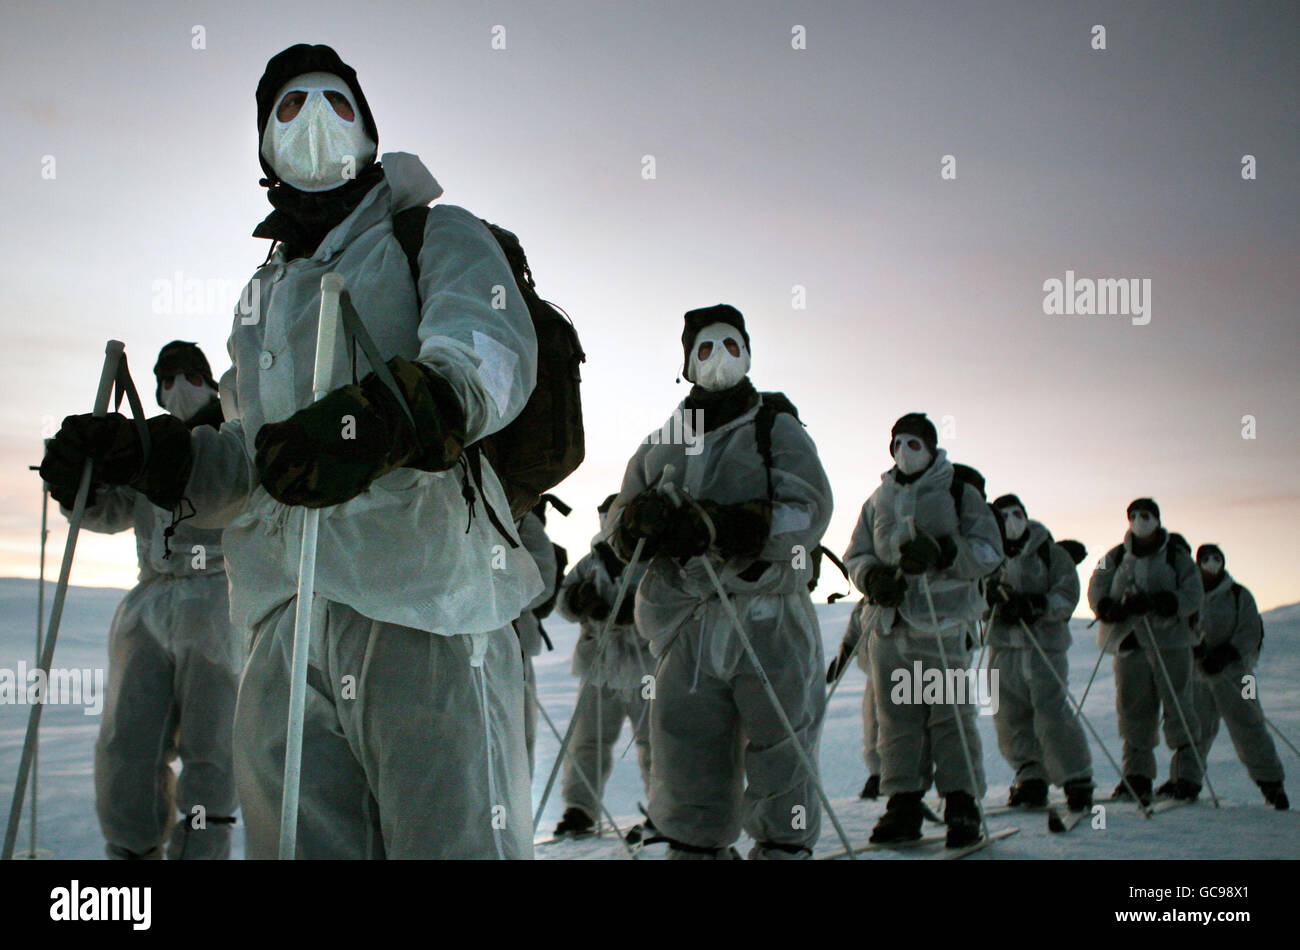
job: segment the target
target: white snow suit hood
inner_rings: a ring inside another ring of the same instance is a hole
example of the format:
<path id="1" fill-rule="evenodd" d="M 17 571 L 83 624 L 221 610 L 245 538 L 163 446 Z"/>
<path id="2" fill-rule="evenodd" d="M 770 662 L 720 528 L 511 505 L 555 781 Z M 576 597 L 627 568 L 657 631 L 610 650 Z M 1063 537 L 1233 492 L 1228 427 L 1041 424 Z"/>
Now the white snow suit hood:
<path id="1" fill-rule="evenodd" d="M 931 634 L 970 631 L 986 609 L 981 581 L 999 565 L 1003 558 L 1001 537 L 994 513 L 973 485 L 963 484 L 960 522 L 951 490 L 954 473 L 945 449 L 939 449 L 933 462 L 917 480 L 900 484 L 895 467 L 881 474 L 881 484 L 863 506 L 849 546 L 843 558 L 855 586 L 866 592 L 868 572 L 875 567 L 898 568 L 900 546 L 912 538 L 911 524 L 935 538 L 951 537 L 957 551 L 954 560 L 948 567 L 931 569 L 926 575 L 939 625 L 934 624 L 920 576 L 909 577 L 903 600 L 897 609 L 870 604 L 863 614 L 864 630 L 888 635 L 899 618 L 914 630 Z"/>

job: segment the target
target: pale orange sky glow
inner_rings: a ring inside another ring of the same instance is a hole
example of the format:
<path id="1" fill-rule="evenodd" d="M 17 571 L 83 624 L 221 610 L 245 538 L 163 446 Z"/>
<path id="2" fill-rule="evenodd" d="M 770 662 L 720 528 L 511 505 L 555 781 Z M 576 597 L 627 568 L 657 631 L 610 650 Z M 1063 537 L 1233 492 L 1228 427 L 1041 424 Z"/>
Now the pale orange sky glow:
<path id="1" fill-rule="evenodd" d="M 37 576 L 40 435 L 68 413 L 89 411 L 106 338 L 122 338 L 150 414 L 157 349 L 173 338 L 199 341 L 220 376 L 235 295 L 268 249 L 248 234 L 270 209 L 259 186 L 253 90 L 268 58 L 293 42 L 330 43 L 357 71 L 379 126 L 380 150 L 418 152 L 454 202 L 520 234 L 542 292 L 572 314 L 589 357 L 583 373 L 589 461 L 556 492 L 576 511 L 547 525 L 576 561 L 596 528 L 595 504 L 618 487 L 627 458 L 687 392 L 677 383 L 682 312 L 724 300 L 744 311 L 752 339 L 754 384 L 790 395 L 820 450 L 837 502 L 826 546 L 843 552 L 862 504 L 888 466 L 888 427 L 906 411 L 927 411 L 951 456 L 984 472 L 991 497 L 1015 491 L 1058 538 L 1077 537 L 1090 548 L 1081 576 L 1124 534 L 1126 503 L 1143 494 L 1157 498 L 1169 529 L 1223 546 L 1229 571 L 1267 608 L 1300 600 L 1300 329 L 1293 281 L 1300 268 L 1295 4 L 1091 4 L 1084 9 L 1015 2 L 945 7 L 941 17 L 894 4 L 660 3 L 635 7 L 574 1 L 440 9 L 424 3 L 376 3 L 361 14 L 313 4 L 232 4 L 198 11 L 129 3 L 108 22 L 84 3 L 9 9 L 0 15 L 0 120 L 13 166 L 0 184 L 0 265 L 5 372 L 0 375 L 0 576 Z M 1081 277 L 1151 280 L 1150 323 L 1136 326 L 1129 315 L 1045 315 L 1043 284 L 1070 271 Z M 111 538 L 82 534 L 73 583 L 131 587 L 136 571 L 130 532 Z M 165 313 L 154 288 L 180 274 L 218 289 L 219 305 Z M 47 578 L 56 576 L 65 527 L 53 504 Z M 1090 28 L 1107 25 L 1107 49 L 1090 48 Z M 830 568 L 819 595 L 848 588 Z M 491 28 L 506 26 L 507 49 L 491 50 Z M 806 26 L 807 49 L 791 48 L 792 25 Z M 205 26 L 206 47 L 191 47 L 195 21 Z M 1245 155 L 1255 157 L 1256 178 L 1242 178 Z M 945 155 L 954 157 L 956 178 L 941 177 Z"/>

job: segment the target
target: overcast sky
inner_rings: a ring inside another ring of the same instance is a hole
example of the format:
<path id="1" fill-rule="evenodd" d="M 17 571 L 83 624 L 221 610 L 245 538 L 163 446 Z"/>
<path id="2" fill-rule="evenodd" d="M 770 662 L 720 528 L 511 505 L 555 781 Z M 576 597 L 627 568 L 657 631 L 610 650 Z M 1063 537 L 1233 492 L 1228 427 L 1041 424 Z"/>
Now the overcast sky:
<path id="1" fill-rule="evenodd" d="M 589 357 L 583 372 L 589 459 L 558 492 L 577 509 L 550 525 L 576 561 L 596 526 L 594 506 L 617 486 L 628 457 L 687 392 L 677 383 L 682 312 L 724 300 L 744 311 L 753 341 L 752 379 L 760 389 L 784 390 L 799 407 L 835 489 L 836 513 L 824 543 L 841 553 L 863 503 L 888 465 L 888 428 L 905 411 L 928 411 L 952 457 L 983 470 L 992 496 L 1014 490 L 1058 538 L 1079 537 L 1091 549 L 1083 573 L 1125 532 L 1125 505 L 1140 494 L 1158 499 L 1168 528 L 1224 547 L 1230 571 L 1267 607 L 1300 600 L 1298 237 L 1297 16 L 1295 3 L 1084 3 L 495 3 L 372 3 L 348 13 L 321 3 L 6 3 L 0 13 L 0 109 L 8 171 L 0 183 L 0 266 L 5 370 L 0 373 L 0 576 L 36 576 L 41 486 L 27 466 L 40 460 L 42 431 L 69 413 L 89 411 L 107 338 L 122 339 L 151 413 L 155 354 L 170 339 L 198 340 L 221 375 L 235 296 L 268 249 L 249 232 L 268 211 L 257 161 L 254 90 L 268 58 L 294 42 L 330 43 L 356 69 L 376 117 L 381 149 L 418 153 L 455 202 L 516 231 L 529 253 L 541 292 L 571 312 Z M 1044 283 L 1076 278 L 1150 280 L 1146 315 L 1045 315 Z M 81 536 L 73 583 L 131 586 L 136 560 L 130 537 Z M 167 313 L 155 290 L 180 275 L 211 290 L 212 302 Z M 55 575 L 65 532 L 56 512 L 48 574 Z M 1254 180 L 1242 178 L 1245 155 L 1254 156 Z"/>

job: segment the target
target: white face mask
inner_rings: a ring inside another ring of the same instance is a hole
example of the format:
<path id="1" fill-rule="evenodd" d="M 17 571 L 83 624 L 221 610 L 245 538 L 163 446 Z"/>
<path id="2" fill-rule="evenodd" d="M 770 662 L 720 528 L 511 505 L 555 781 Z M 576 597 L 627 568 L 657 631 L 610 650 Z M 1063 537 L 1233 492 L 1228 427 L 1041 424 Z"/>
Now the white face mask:
<path id="1" fill-rule="evenodd" d="M 895 462 L 900 471 L 906 475 L 912 475 L 924 470 L 934 458 L 919 437 L 906 434 L 899 434 L 893 441 L 891 445 L 892 454 Z"/>
<path id="2" fill-rule="evenodd" d="M 164 387 L 161 394 L 161 404 L 165 410 L 183 421 L 187 421 L 208 404 L 217 393 L 205 384 L 196 386 L 191 383 L 183 376 L 177 376 L 173 381 L 170 388 Z"/>
<path id="3" fill-rule="evenodd" d="M 1007 538 L 1012 541 L 1019 540 L 1027 530 L 1027 518 L 1024 512 L 1018 508 L 1012 508 L 1004 511 L 1004 528 Z"/>
<path id="4" fill-rule="evenodd" d="M 1200 562 L 1200 569 L 1206 574 L 1212 576 L 1217 576 L 1223 571 L 1223 560 L 1212 555 Z"/>
<path id="5" fill-rule="evenodd" d="M 303 192 L 319 192 L 336 188 L 355 178 L 358 170 L 366 166 L 375 156 L 376 145 L 368 136 L 353 96 L 344 82 L 334 74 L 319 72 L 297 77 L 282 88 L 276 96 L 275 109 L 267 123 L 261 148 L 262 155 L 285 183 Z M 276 118 L 282 101 L 290 92 L 306 93 L 306 98 L 296 115 L 286 123 Z M 354 117 L 349 121 L 340 116 L 330 99 L 336 97 L 345 100 Z"/>
<path id="6" fill-rule="evenodd" d="M 731 325 L 719 322 L 704 328 L 696 335 L 689 363 L 688 379 L 707 390 L 715 392 L 731 388 L 740 382 L 748 373 L 750 366 L 750 356 L 739 331 Z"/>
<path id="7" fill-rule="evenodd" d="M 1158 523 L 1154 516 L 1145 511 L 1137 511 L 1130 520 L 1130 527 L 1134 536 L 1139 539 L 1145 539 L 1151 536 L 1157 529 Z"/>

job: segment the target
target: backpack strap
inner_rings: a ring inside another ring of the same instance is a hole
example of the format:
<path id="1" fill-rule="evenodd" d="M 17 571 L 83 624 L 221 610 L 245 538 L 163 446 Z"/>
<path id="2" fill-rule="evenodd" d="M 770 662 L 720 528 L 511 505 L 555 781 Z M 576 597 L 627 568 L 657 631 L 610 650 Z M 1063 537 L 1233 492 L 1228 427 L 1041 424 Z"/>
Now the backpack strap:
<path id="1" fill-rule="evenodd" d="M 620 576 L 624 566 L 607 542 L 598 542 L 594 548 L 594 552 L 599 558 L 608 575 L 612 581 L 617 581 Z"/>
<path id="2" fill-rule="evenodd" d="M 773 462 L 772 455 L 772 434 L 777 414 L 788 413 L 803 425 L 799 418 L 797 409 L 783 392 L 762 392 L 760 396 L 760 405 L 755 418 L 755 438 L 758 451 L 764 462 L 768 501 L 773 500 L 774 496 L 772 473 Z"/>
<path id="3" fill-rule="evenodd" d="M 1112 565 L 1111 570 L 1116 570 L 1122 562 L 1126 553 L 1125 545 L 1121 543 L 1106 553 L 1105 560 Z"/>
<path id="4" fill-rule="evenodd" d="M 406 257 L 416 292 L 419 301 L 419 254 L 423 245 L 426 222 L 431 209 L 427 206 L 414 206 L 397 213 L 392 218 L 393 232 Z M 473 494 L 468 482 L 471 477 L 478 488 L 479 494 L 483 493 L 481 470 L 482 448 L 477 442 L 465 448 L 467 484 L 463 488 L 462 494 L 466 501 L 471 522 L 474 513 Z M 486 499 L 483 506 L 493 526 L 513 549 L 520 545 L 513 540 Z"/>
<path id="5" fill-rule="evenodd" d="M 431 209 L 427 206 L 417 206 L 400 211 L 392 217 L 394 235 L 406 256 L 409 268 L 418 293 L 419 264 L 418 259 L 423 243 L 425 227 L 428 215 Z"/>

